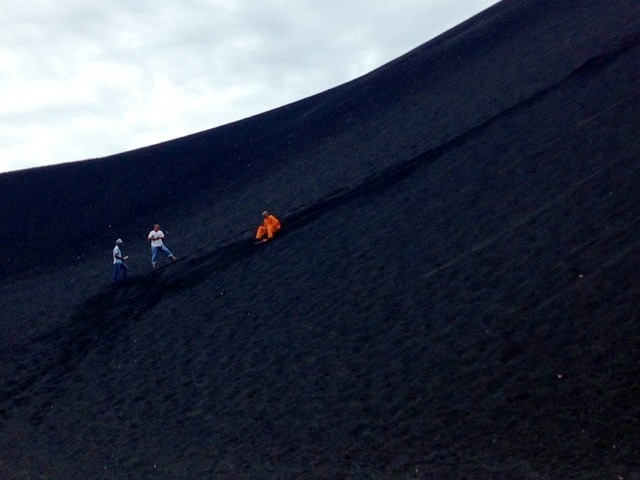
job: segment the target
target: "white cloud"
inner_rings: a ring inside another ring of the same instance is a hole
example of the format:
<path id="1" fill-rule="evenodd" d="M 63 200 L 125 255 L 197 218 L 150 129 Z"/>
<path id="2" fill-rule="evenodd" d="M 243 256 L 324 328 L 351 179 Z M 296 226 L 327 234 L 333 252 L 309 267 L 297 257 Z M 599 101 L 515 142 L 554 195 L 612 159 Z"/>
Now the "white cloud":
<path id="1" fill-rule="evenodd" d="M 490 5 L 496 0 L 397 0 L 393 2 L 371 2 L 367 0 L 295 0 L 185 0 L 178 2 L 163 0 L 116 0 L 92 2 L 81 0 L 4 0 L 0 9 L 0 171 L 107 155 L 182 136 L 253 115 L 320 92 L 361 75 L 406 52 Z"/>

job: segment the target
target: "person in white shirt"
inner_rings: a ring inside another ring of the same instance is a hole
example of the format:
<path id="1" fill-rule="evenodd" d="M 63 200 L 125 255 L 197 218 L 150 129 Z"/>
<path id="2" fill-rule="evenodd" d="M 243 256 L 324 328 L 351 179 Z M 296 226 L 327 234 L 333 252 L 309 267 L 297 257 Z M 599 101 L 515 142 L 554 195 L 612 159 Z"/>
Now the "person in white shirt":
<path id="1" fill-rule="evenodd" d="M 113 273 L 112 277 L 113 283 L 117 283 L 126 280 L 128 271 L 128 265 L 124 262 L 128 257 L 123 255 L 122 249 L 123 243 L 122 239 L 118 238 L 115 243 L 115 246 L 112 253 L 113 255 Z"/>
<path id="2" fill-rule="evenodd" d="M 158 224 L 155 224 L 152 231 L 148 234 L 148 239 L 151 245 L 151 259 L 152 267 L 156 269 L 157 261 L 157 256 L 159 252 L 162 252 L 169 258 L 173 261 L 177 260 L 169 248 L 163 243 L 164 235 Z"/>

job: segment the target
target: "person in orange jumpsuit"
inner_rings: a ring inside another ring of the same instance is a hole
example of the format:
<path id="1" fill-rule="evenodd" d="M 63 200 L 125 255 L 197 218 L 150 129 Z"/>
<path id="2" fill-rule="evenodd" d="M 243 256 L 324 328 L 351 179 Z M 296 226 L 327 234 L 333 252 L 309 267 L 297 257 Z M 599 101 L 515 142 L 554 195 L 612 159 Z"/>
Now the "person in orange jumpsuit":
<path id="1" fill-rule="evenodd" d="M 273 215 L 267 211 L 263 211 L 263 224 L 258 227 L 256 234 L 256 240 L 265 241 L 273 239 L 274 235 L 281 229 L 281 224 L 279 220 Z"/>

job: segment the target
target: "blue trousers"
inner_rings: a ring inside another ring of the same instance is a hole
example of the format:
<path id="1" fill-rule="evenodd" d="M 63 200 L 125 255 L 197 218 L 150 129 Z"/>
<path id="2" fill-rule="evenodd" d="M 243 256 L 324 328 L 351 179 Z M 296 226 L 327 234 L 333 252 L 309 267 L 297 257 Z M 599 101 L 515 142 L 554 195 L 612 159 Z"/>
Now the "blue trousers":
<path id="1" fill-rule="evenodd" d="M 153 266 L 155 266 L 157 262 L 157 258 L 158 254 L 160 251 L 164 253 L 167 257 L 169 257 L 173 256 L 172 252 L 164 245 L 163 245 L 159 247 L 151 247 L 151 262 Z"/>
<path id="2" fill-rule="evenodd" d="M 118 282 L 126 280 L 128 271 L 128 269 L 124 263 L 116 263 L 114 264 L 113 265 L 113 274 L 112 278 L 114 283 L 118 283 Z"/>

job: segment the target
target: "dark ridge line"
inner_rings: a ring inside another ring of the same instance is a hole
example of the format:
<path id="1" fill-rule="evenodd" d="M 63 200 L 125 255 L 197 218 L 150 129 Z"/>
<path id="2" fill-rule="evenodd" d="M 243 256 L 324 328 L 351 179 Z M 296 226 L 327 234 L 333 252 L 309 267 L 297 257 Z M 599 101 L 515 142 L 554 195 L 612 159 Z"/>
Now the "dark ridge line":
<path id="1" fill-rule="evenodd" d="M 432 164 L 448 151 L 462 146 L 477 137 L 479 133 L 506 117 L 514 114 L 529 107 L 570 81 L 601 70 L 613 63 L 623 54 L 640 44 L 640 35 L 636 35 L 621 43 L 618 47 L 610 51 L 591 58 L 584 62 L 557 82 L 534 93 L 529 97 L 506 109 L 447 141 L 411 159 L 399 164 L 393 165 L 381 171 L 371 175 L 358 185 L 350 189 L 344 188 L 337 193 L 306 208 L 290 215 L 286 218 L 287 231 L 291 231 L 312 222 L 316 216 L 362 197 L 368 196 L 379 193 L 414 173 L 418 168 Z"/>
<path id="2" fill-rule="evenodd" d="M 0 395 L 0 405 L 12 399 L 17 401 L 31 387 L 39 381 L 42 389 L 71 372 L 96 347 L 110 350 L 115 342 L 135 320 L 139 319 L 167 296 L 172 295 L 199 284 L 215 273 L 226 269 L 238 261 L 263 251 L 263 247 L 252 246 L 250 239 L 242 239 L 200 256 L 190 257 L 171 266 L 164 267 L 150 274 L 131 277 L 125 285 L 109 287 L 90 298 L 74 312 L 66 324 L 36 338 L 32 344 L 38 345 L 42 351 L 36 358 L 44 358 L 37 367 L 17 364 L 16 370 L 29 371 L 35 368 L 41 372 L 29 374 L 26 379 L 3 389 Z M 376 195 L 407 178 L 419 168 L 432 164 L 448 151 L 459 147 L 477 137 L 482 131 L 501 120 L 531 106 L 566 83 L 589 74 L 594 74 L 612 64 L 622 55 L 640 43 L 640 35 L 635 35 L 622 42 L 617 48 L 588 59 L 560 80 L 447 141 L 409 160 L 386 168 L 365 178 L 361 183 L 351 188 L 343 188 L 309 206 L 281 218 L 285 227 L 278 237 L 283 237 L 313 222 L 326 213 L 364 197 Z M 163 274 L 174 270 L 172 276 L 164 279 Z M 1 408 L 0 416 L 7 416 L 6 409 Z M 119 316 L 130 320 L 119 322 Z"/>

